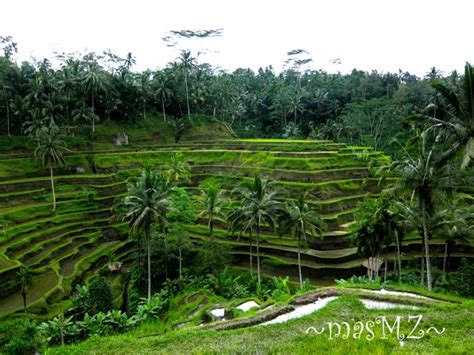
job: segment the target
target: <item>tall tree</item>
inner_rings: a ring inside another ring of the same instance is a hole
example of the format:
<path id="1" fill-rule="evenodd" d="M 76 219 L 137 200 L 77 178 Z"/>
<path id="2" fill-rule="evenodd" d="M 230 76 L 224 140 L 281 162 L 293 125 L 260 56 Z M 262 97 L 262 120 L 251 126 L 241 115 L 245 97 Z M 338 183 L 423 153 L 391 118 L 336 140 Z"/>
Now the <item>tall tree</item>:
<path id="1" fill-rule="evenodd" d="M 170 87 L 169 81 L 166 76 L 164 72 L 162 72 L 155 77 L 155 83 L 156 87 L 155 92 L 155 96 L 160 99 L 161 104 L 163 117 L 163 121 L 166 122 L 166 106 L 169 101 L 173 95 L 173 93 Z"/>
<path id="2" fill-rule="evenodd" d="M 26 316 L 27 313 L 27 296 L 32 280 L 32 275 L 31 271 L 28 267 L 24 266 L 22 266 L 19 271 L 17 275 L 18 276 L 21 288 L 21 293 L 23 300 L 24 310 Z"/>
<path id="3" fill-rule="evenodd" d="M 247 227 L 256 230 L 256 236 L 257 270 L 258 284 L 260 287 L 261 283 L 260 260 L 260 253 L 259 249 L 260 241 L 260 234 L 262 223 L 266 223 L 271 229 L 276 227 L 278 214 L 282 212 L 282 204 L 276 199 L 277 191 L 273 189 L 273 183 L 269 180 L 262 180 L 259 175 L 255 175 L 253 182 L 250 186 L 237 189 L 236 193 L 242 196 L 242 216 L 247 217 Z"/>
<path id="4" fill-rule="evenodd" d="M 105 81 L 104 75 L 100 67 L 95 60 L 88 63 L 87 68 L 84 74 L 83 79 L 83 83 L 86 89 L 91 95 L 92 113 L 95 114 L 95 98 L 99 90 L 104 89 Z M 95 132 L 95 120 L 92 120 L 92 131 Z"/>
<path id="5" fill-rule="evenodd" d="M 190 117 L 189 88 L 189 83 L 188 85 L 190 71 L 192 67 L 194 64 L 194 59 L 192 56 L 190 51 L 185 51 L 184 49 L 181 53 L 180 58 L 184 73 L 184 77 L 185 89 L 186 96 L 187 114 L 188 118 Z"/>
<path id="6" fill-rule="evenodd" d="M 198 211 L 198 218 L 206 219 L 209 231 L 209 235 L 212 242 L 214 238 L 214 224 L 216 220 L 221 221 L 221 222 L 225 221 L 226 214 L 225 212 L 228 205 L 228 201 L 224 196 L 224 190 L 220 186 L 215 183 L 213 183 L 201 188 L 200 194 L 196 199 L 196 203 Z"/>
<path id="7" fill-rule="evenodd" d="M 98 115 L 96 115 L 91 107 L 87 107 L 85 103 L 82 104 L 82 105 L 72 111 L 72 117 L 74 122 L 82 122 L 80 121 L 90 122 L 92 126 L 92 131 L 94 132 L 95 131 L 95 127 L 94 122 L 98 121 L 99 119 Z"/>
<path id="8" fill-rule="evenodd" d="M 463 155 L 461 165 L 461 169 L 467 167 L 474 156 L 474 67 L 466 62 L 464 74 L 461 80 L 453 85 L 447 82 L 436 79 L 432 82 L 432 86 L 443 100 L 439 105 L 430 104 L 427 109 L 431 114 L 432 108 L 436 111 L 433 115 L 429 114 L 419 115 L 417 117 L 425 120 L 429 125 L 429 130 L 434 129 L 440 131 L 446 138 L 447 148 L 435 163 L 438 165 L 443 165 L 455 156 L 459 151 L 463 151 Z"/>
<path id="9" fill-rule="evenodd" d="M 419 210 L 420 216 L 422 236 L 427 274 L 427 285 L 430 292 L 432 288 L 432 274 L 430 258 L 429 242 L 430 234 L 428 226 L 433 213 L 433 199 L 436 192 L 440 190 L 440 170 L 436 168 L 434 153 L 432 149 L 427 147 L 427 143 L 426 134 L 424 133 L 419 136 L 417 143 L 418 147 L 418 156 L 414 157 L 406 151 L 406 155 L 403 159 L 393 162 L 392 167 L 394 172 L 401 177 L 397 180 L 396 189 L 400 194 L 406 194 L 410 200 L 416 202 Z"/>
<path id="10" fill-rule="evenodd" d="M 138 83 L 138 88 L 142 99 L 143 119 L 146 119 L 146 105 L 151 89 L 151 72 L 148 70 L 146 70 L 139 74 L 138 75 L 137 79 Z"/>
<path id="11" fill-rule="evenodd" d="M 142 171 L 140 178 L 131 181 L 128 185 L 128 194 L 123 200 L 121 205 L 124 210 L 122 217 L 123 220 L 128 222 L 132 232 L 139 233 L 144 229 L 147 245 L 147 263 L 148 285 L 147 298 L 151 300 L 151 229 L 153 223 L 158 223 L 160 231 L 165 229 L 168 223 L 166 216 L 171 208 L 170 203 L 169 194 L 164 177 L 152 171 L 149 166 Z"/>
<path id="12" fill-rule="evenodd" d="M 190 182 L 191 171 L 190 167 L 186 160 L 185 156 L 181 152 L 177 152 L 172 154 L 169 160 L 166 161 L 163 167 L 164 173 L 169 187 L 173 187 L 178 185 L 181 181 L 186 182 Z"/>
<path id="13" fill-rule="evenodd" d="M 309 234 L 314 237 L 321 235 L 325 225 L 321 217 L 315 210 L 311 208 L 307 200 L 309 193 L 305 192 L 300 195 L 296 201 L 292 201 L 286 206 L 285 213 L 281 214 L 281 220 L 279 224 L 279 227 L 283 233 L 288 232 L 292 234 L 298 241 L 298 265 L 300 288 L 303 289 L 303 280 L 301 262 L 301 245 L 307 241 L 307 235 Z"/>
<path id="14" fill-rule="evenodd" d="M 56 199 L 54 183 L 53 167 L 59 165 L 65 165 L 63 154 L 68 149 L 65 147 L 64 136 L 58 126 L 52 125 L 39 130 L 38 130 L 36 138 L 38 144 L 34 152 L 34 157 L 40 160 L 43 166 L 49 168 L 50 174 L 50 182 L 51 186 L 53 203 L 52 210 L 54 213 L 56 210 Z"/>

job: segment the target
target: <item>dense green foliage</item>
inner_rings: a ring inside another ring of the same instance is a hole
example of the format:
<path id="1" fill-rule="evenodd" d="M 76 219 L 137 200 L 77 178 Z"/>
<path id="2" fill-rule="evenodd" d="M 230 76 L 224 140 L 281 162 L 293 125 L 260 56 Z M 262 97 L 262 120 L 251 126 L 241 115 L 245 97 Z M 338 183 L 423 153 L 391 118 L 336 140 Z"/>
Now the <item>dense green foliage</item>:
<path id="1" fill-rule="evenodd" d="M 405 116 L 438 101 L 430 83 L 443 78 L 455 84 L 460 76 L 455 72 L 444 78 L 433 68 L 423 79 L 406 72 L 392 73 L 366 72 L 354 69 L 350 74 L 330 74 L 321 70 L 300 72 L 298 68 L 291 68 L 277 74 L 270 68 L 261 69 L 256 73 L 243 67 L 231 73 L 221 72 L 204 63 L 198 63 L 191 53 L 186 52 L 165 68 L 155 71 L 133 72 L 133 56 L 122 58 L 109 52 L 71 56 L 60 54 L 57 58 L 18 65 L 6 57 L 0 57 L 0 87 L 4 88 L 1 92 L 0 127 L 7 134 L 32 133 L 40 122 L 52 122 L 76 131 L 79 126 L 86 126 L 95 132 L 95 122 L 100 120 L 132 123 L 147 118 L 147 111 L 162 111 L 164 120 L 169 116 L 178 118 L 195 114 L 203 114 L 223 119 L 241 135 L 256 137 L 310 137 L 326 138 L 371 146 L 393 152 L 386 137 L 408 137 L 402 123 Z M 174 126 L 176 141 L 180 141 L 182 128 L 186 123 L 169 118 Z M 60 64 L 52 67 L 52 62 Z"/>
<path id="2" fill-rule="evenodd" d="M 105 313 L 113 309 L 113 298 L 111 288 L 107 280 L 103 277 L 95 277 L 91 282 L 88 288 L 88 300 L 87 300 L 89 308 L 92 315 L 99 312 L 103 312 Z"/>

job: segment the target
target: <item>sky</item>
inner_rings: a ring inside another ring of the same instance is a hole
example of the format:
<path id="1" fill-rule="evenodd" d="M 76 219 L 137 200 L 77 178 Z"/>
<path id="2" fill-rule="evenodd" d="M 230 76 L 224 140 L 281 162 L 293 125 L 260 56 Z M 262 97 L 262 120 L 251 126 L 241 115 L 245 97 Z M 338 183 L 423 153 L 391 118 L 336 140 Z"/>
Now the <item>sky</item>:
<path id="1" fill-rule="evenodd" d="M 101 52 L 107 48 L 123 57 L 130 51 L 136 58 L 136 70 L 161 68 L 177 57 L 181 49 L 191 49 L 194 55 L 201 51 L 198 60 L 229 71 L 242 67 L 254 69 L 271 65 L 277 72 L 281 70 L 289 50 L 304 49 L 310 54 L 303 57 L 313 59 L 306 69 L 323 69 L 330 72 L 348 72 L 355 68 L 369 71 L 396 72 L 400 69 L 423 77 L 433 65 L 447 74 L 455 69 L 462 70 L 465 61 L 474 62 L 474 50 L 471 21 L 474 8 L 474 0 L 272 0 L 126 0 L 6 0 L 0 4 L 0 36 L 11 35 L 18 44 L 17 61 L 51 57 L 53 52 L 94 51 Z M 162 38 L 171 30 L 199 30 L 223 28 L 222 36 L 217 38 L 181 40 L 175 48 L 168 48 Z"/>

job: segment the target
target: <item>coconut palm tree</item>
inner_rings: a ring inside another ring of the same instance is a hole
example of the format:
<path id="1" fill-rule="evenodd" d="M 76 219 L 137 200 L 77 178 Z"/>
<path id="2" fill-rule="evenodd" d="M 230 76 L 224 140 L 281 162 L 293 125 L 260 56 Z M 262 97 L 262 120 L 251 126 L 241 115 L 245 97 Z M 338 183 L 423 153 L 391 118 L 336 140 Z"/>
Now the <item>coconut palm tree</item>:
<path id="1" fill-rule="evenodd" d="M 191 172 L 190 167 L 186 160 L 184 155 L 179 152 L 171 155 L 171 159 L 164 163 L 164 174 L 167 180 L 169 187 L 177 186 L 180 181 L 189 182 L 190 180 Z"/>
<path id="2" fill-rule="evenodd" d="M 447 82 L 436 79 L 432 81 L 432 86 L 442 99 L 442 103 L 438 105 L 432 104 L 427 107 L 426 114 L 415 116 L 427 122 L 429 126 L 428 130 L 436 130 L 446 136 L 447 148 L 436 161 L 436 165 L 443 165 L 454 157 L 458 152 L 463 151 L 463 155 L 461 165 L 461 169 L 467 167 L 474 156 L 474 67 L 466 62 L 465 67 L 464 75 L 460 81 L 452 85 Z M 438 114 L 432 115 L 427 113 L 433 110 Z"/>
<path id="3" fill-rule="evenodd" d="M 27 114 L 26 111 L 26 107 L 25 102 L 22 96 L 17 94 L 10 102 L 10 108 L 15 116 L 19 118 L 20 124 L 20 134 L 23 135 L 23 127 L 24 123 L 23 120 Z"/>
<path id="4" fill-rule="evenodd" d="M 59 90 L 62 92 L 65 104 L 66 117 L 66 121 L 69 125 L 69 115 L 70 117 L 69 108 L 71 100 L 71 95 L 76 84 L 76 78 L 73 71 L 67 66 L 62 68 L 59 74 L 60 76 L 58 82 Z M 74 62 L 71 64 L 74 65 Z"/>
<path id="5" fill-rule="evenodd" d="M 28 267 L 24 266 L 22 266 L 18 272 L 17 275 L 20 283 L 21 289 L 21 293 L 23 300 L 24 310 L 26 316 L 27 310 L 27 295 L 29 287 L 31 284 L 32 279 L 32 275 L 31 271 Z"/>
<path id="6" fill-rule="evenodd" d="M 271 228 L 275 228 L 278 214 L 282 212 L 282 203 L 276 200 L 277 191 L 273 189 L 273 183 L 269 180 L 262 180 L 259 175 L 255 175 L 253 183 L 249 186 L 237 189 L 235 192 L 241 196 L 242 202 L 241 218 L 247 218 L 247 221 L 245 230 L 255 230 L 256 234 L 257 271 L 258 283 L 259 287 L 261 284 L 260 259 L 259 244 L 260 246 L 260 231 L 263 223 L 267 223 Z"/>
<path id="7" fill-rule="evenodd" d="M 168 124 L 171 128 L 173 132 L 175 143 L 177 143 L 180 141 L 184 134 L 191 126 L 188 119 L 184 117 L 179 117 L 181 118 L 176 118 L 169 121 L 168 120 Z"/>
<path id="8" fill-rule="evenodd" d="M 404 159 L 393 162 L 392 167 L 393 171 L 400 175 L 395 188 L 398 193 L 407 195 L 412 203 L 416 203 L 419 213 L 420 220 L 427 275 L 427 285 L 430 292 L 432 288 L 432 278 L 429 245 L 430 232 L 428 226 L 433 213 L 433 200 L 434 196 L 440 189 L 440 172 L 436 164 L 433 150 L 426 147 L 426 134 L 424 133 L 418 137 L 418 156 L 414 157 L 406 151 Z"/>
<path id="9" fill-rule="evenodd" d="M 61 111 L 62 113 L 63 107 L 57 100 L 55 95 L 49 95 L 48 100 L 45 101 L 43 107 L 42 112 L 45 118 L 49 120 L 49 125 L 55 125 L 58 123 L 56 123 L 58 119 L 62 118 Z"/>
<path id="10" fill-rule="evenodd" d="M 214 229 L 214 224 L 216 220 L 220 221 L 224 221 L 226 217 L 226 211 L 228 204 L 228 200 L 224 196 L 224 191 L 219 185 L 212 183 L 205 187 L 201 188 L 201 193 L 196 199 L 196 203 L 198 211 L 199 211 L 198 218 L 202 219 L 206 219 L 209 230 L 209 235 L 212 242 L 214 237 L 213 231 Z"/>
<path id="11" fill-rule="evenodd" d="M 95 97 L 98 91 L 104 89 L 105 83 L 105 78 L 103 74 L 99 65 L 94 61 L 88 63 L 87 69 L 83 77 L 83 83 L 86 89 L 91 95 L 92 113 L 95 114 Z M 95 131 L 94 120 L 92 120 L 92 129 L 94 133 Z M 96 117 L 98 121 L 98 116 L 96 116 Z"/>
<path id="12" fill-rule="evenodd" d="M 352 234 L 351 239 L 352 243 L 356 246 L 359 254 L 365 257 L 379 258 L 379 256 L 384 247 L 388 244 L 388 233 L 386 224 L 382 217 L 383 213 L 386 210 L 380 208 L 380 200 L 369 200 L 360 204 L 355 214 L 356 223 L 350 226 Z M 368 268 L 369 278 L 373 279 L 373 268 Z M 378 274 L 378 270 L 376 270 L 376 277 Z"/>
<path id="13" fill-rule="evenodd" d="M 298 113 L 302 113 L 304 109 L 304 107 L 302 103 L 302 99 L 303 95 L 298 91 L 297 91 L 292 94 L 290 98 L 289 105 L 288 113 L 293 115 L 295 126 L 297 123 L 297 115 Z"/>
<path id="14" fill-rule="evenodd" d="M 77 108 L 72 111 L 72 117 L 74 122 L 82 122 L 80 121 L 90 122 L 92 126 L 92 130 L 94 133 L 95 129 L 95 122 L 99 120 L 99 116 L 95 114 L 92 108 L 89 107 L 88 108 L 84 102 L 80 107 Z"/>
<path id="15" fill-rule="evenodd" d="M 53 202 L 52 211 L 56 212 L 56 201 L 53 171 L 53 167 L 57 165 L 65 165 L 65 161 L 63 155 L 64 152 L 69 150 L 65 147 L 64 136 L 58 127 L 54 125 L 37 130 L 36 139 L 38 144 L 34 152 L 35 158 L 41 161 L 42 165 L 49 168 L 50 172 L 50 179 Z"/>
<path id="16" fill-rule="evenodd" d="M 303 289 L 303 280 L 301 264 L 301 244 L 307 241 L 307 235 L 309 234 L 314 237 L 317 236 L 321 236 L 325 225 L 319 214 L 311 208 L 307 201 L 308 194 L 307 191 L 301 193 L 296 201 L 291 201 L 286 207 L 285 212 L 281 216 L 279 227 L 282 233 L 289 232 L 298 240 L 298 265 L 300 288 Z"/>
<path id="17" fill-rule="evenodd" d="M 189 84 L 188 86 L 189 72 L 190 70 L 194 64 L 194 59 L 192 56 L 190 51 L 184 51 L 184 49 L 181 53 L 180 58 L 184 73 L 185 91 L 186 95 L 187 113 L 188 119 L 190 116 L 190 112 L 189 93 Z"/>
<path id="18" fill-rule="evenodd" d="M 235 233 L 236 231 L 240 231 L 239 238 L 242 234 L 249 233 L 249 256 L 250 274 L 253 279 L 253 249 L 252 228 L 251 224 L 252 220 L 249 215 L 249 211 L 240 206 L 230 212 L 227 217 L 229 224 L 229 228 L 232 233 Z"/>
<path id="19" fill-rule="evenodd" d="M 138 233 L 144 229 L 147 246 L 147 262 L 148 284 L 148 300 L 151 300 L 151 228 L 153 223 L 157 223 L 162 231 L 167 225 L 166 215 L 171 209 L 168 191 L 166 185 L 165 178 L 161 175 L 152 171 L 149 166 L 142 171 L 141 175 L 138 179 L 130 181 L 128 185 L 128 194 L 123 200 L 121 206 L 124 210 L 121 220 L 128 221 L 130 228 L 133 233 Z"/>
<path id="20" fill-rule="evenodd" d="M 173 95 L 173 93 L 169 86 L 169 82 L 166 77 L 164 73 L 159 73 L 162 75 L 160 75 L 155 78 L 156 84 L 155 98 L 156 96 L 161 102 L 163 117 L 163 121 L 166 122 L 166 110 L 165 108 L 167 103 Z"/>
<path id="21" fill-rule="evenodd" d="M 146 118 L 146 103 L 148 98 L 150 94 L 151 86 L 150 88 L 151 80 L 150 82 L 151 75 L 151 71 L 149 70 L 145 70 L 145 71 L 137 75 L 137 86 L 142 98 L 143 119 L 145 120 Z"/>
<path id="22" fill-rule="evenodd" d="M 448 258 L 450 254 L 450 250 L 452 245 L 458 242 L 468 242 L 470 237 L 474 236 L 474 205 L 472 205 L 473 197 L 463 194 L 459 194 L 451 199 L 447 198 L 443 208 L 440 209 L 434 214 L 431 229 L 433 230 L 433 234 L 436 234 L 445 239 L 445 244 L 443 260 L 443 274 L 446 274 Z"/>
<path id="23" fill-rule="evenodd" d="M 35 108 L 29 111 L 29 116 L 23 125 L 23 129 L 24 133 L 28 135 L 31 139 L 36 139 L 38 135 L 39 130 L 43 129 L 44 125 L 45 127 L 45 121 L 44 123 L 45 118 L 42 112 L 39 108 Z"/>

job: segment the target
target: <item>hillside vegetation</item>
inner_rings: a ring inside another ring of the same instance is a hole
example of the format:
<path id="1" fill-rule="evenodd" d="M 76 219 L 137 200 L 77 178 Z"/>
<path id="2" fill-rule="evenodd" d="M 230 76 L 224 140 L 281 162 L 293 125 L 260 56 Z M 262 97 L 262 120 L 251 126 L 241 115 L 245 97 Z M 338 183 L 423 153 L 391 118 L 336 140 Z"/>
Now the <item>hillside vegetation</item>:
<path id="1" fill-rule="evenodd" d="M 347 227 L 353 220 L 353 212 L 358 202 L 377 194 L 382 187 L 377 178 L 371 175 L 371 169 L 388 161 L 387 157 L 369 147 L 353 147 L 329 141 L 234 139 L 219 123 L 198 125 L 179 145 L 174 144 L 159 122 L 135 132 L 123 128 L 130 136 L 129 146 L 114 147 L 110 142 L 114 134 L 121 132 L 122 127 L 98 126 L 94 143 L 83 142 L 78 145 L 81 149 L 65 154 L 67 166 L 56 173 L 57 211 L 52 213 L 50 207 L 51 196 L 48 173 L 23 149 L 14 149 L 11 154 L 4 154 L 0 160 L 0 200 L 2 233 L 0 247 L 0 268 L 1 286 L 0 317 L 21 311 L 23 305 L 16 273 L 25 265 L 33 271 L 33 279 L 28 294 L 28 311 L 44 319 L 58 312 L 75 286 L 106 270 L 110 261 L 130 263 L 136 243 L 129 239 L 127 226 L 117 218 L 112 208 L 126 193 L 126 178 L 138 174 L 142 167 L 150 165 L 159 170 L 174 152 L 181 152 L 191 165 L 192 175 L 187 187 L 193 195 L 198 185 L 213 180 L 219 181 L 225 189 L 230 190 L 259 171 L 264 177 L 274 179 L 282 192 L 281 199 L 290 198 L 303 190 L 309 190 L 312 203 L 322 215 L 328 226 L 322 239 L 313 239 L 303 254 L 303 265 L 308 275 L 318 279 L 321 269 L 330 269 L 335 276 L 350 275 L 361 265 L 361 260 L 347 238 Z M 267 230 L 263 232 L 261 248 L 265 272 L 281 274 L 291 273 L 291 268 L 296 262 L 296 240 Z M 236 266 L 248 267 L 248 237 L 233 235 L 219 224 L 214 231 L 218 241 L 229 246 Z M 187 227 L 193 240 L 201 242 L 208 238 L 208 231 L 204 221 Z M 120 305 L 123 289 L 122 274 L 109 272 L 108 277 L 114 286 L 114 293 Z"/>

